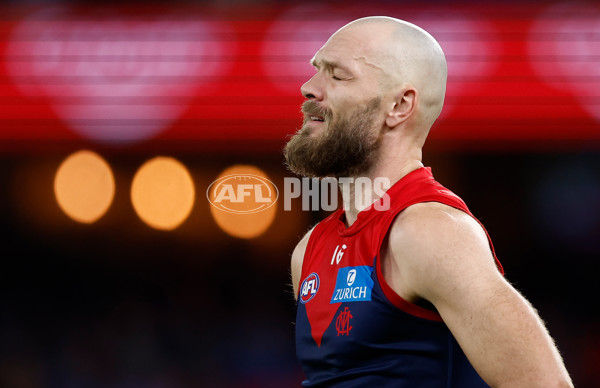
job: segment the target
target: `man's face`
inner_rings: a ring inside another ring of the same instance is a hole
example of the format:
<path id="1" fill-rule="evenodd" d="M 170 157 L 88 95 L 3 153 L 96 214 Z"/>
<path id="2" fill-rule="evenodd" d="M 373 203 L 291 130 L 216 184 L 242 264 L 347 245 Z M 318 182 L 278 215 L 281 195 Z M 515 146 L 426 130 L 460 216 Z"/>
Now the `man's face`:
<path id="1" fill-rule="evenodd" d="M 332 176 L 339 177 L 347 177 L 359 175 L 366 172 L 375 160 L 379 143 L 379 137 L 384 121 L 378 69 L 369 62 L 368 50 L 360 38 L 348 32 L 335 34 L 318 52 L 312 62 L 318 72 L 302 86 L 302 93 L 307 99 L 302 107 L 304 118 L 303 126 L 286 145 L 284 152 L 288 166 L 292 171 L 303 176 L 318 177 Z"/>

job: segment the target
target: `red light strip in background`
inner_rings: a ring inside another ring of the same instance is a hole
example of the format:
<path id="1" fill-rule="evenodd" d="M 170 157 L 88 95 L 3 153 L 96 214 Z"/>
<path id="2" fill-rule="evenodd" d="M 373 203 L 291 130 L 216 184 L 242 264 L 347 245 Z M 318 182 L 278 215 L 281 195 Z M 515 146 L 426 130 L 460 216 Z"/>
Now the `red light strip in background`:
<path id="1" fill-rule="evenodd" d="M 442 4 L 425 8 L 390 4 L 368 6 L 344 3 L 344 7 L 320 4 L 252 6 L 168 8 L 149 5 L 143 9 L 107 7 L 4 8 L 0 30 L 0 152 L 43 148 L 45 144 L 74 144 L 83 143 L 134 148 L 169 143 L 189 149 L 236 150 L 255 144 L 266 150 L 277 150 L 300 123 L 300 85 L 313 74 L 309 59 L 334 30 L 360 16 L 379 14 L 398 17 L 418 24 L 434 35 L 445 50 L 450 68 L 445 109 L 430 136 L 430 143 L 467 149 L 487 142 L 502 148 L 522 144 L 531 146 L 587 144 L 597 148 L 600 142 L 600 6 L 590 3 L 558 2 L 544 5 L 501 3 L 484 6 Z"/>

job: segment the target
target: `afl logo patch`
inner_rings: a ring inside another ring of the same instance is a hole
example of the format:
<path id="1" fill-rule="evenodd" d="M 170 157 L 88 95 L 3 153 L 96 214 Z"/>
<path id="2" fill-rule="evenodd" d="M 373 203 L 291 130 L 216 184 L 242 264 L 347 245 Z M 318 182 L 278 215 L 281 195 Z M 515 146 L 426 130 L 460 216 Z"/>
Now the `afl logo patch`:
<path id="1" fill-rule="evenodd" d="M 316 295 L 318 291 L 320 282 L 318 274 L 313 272 L 305 278 L 301 285 L 300 290 L 300 297 L 299 299 L 301 303 L 306 303 L 312 299 Z"/>

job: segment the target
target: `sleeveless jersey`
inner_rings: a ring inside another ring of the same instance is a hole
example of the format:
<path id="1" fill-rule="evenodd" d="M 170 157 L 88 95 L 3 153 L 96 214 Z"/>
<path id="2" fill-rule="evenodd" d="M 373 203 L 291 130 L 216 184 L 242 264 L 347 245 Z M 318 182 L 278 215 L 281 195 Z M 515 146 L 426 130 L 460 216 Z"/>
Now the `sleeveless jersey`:
<path id="1" fill-rule="evenodd" d="M 301 385 L 305 387 L 354 388 L 386 387 L 437 388 L 487 387 L 471 365 L 449 330 L 437 312 L 405 301 L 391 289 L 382 276 L 380 250 L 391 223 L 402 210 L 413 204 L 424 202 L 440 202 L 472 215 L 461 199 L 434 180 L 430 168 L 420 168 L 407 175 L 389 189 L 390 207 L 388 211 L 379 211 L 373 206 L 360 212 L 355 223 L 346 228 L 343 209 L 339 209 L 316 226 L 311 234 L 305 253 L 297 298 L 296 343 L 297 355 L 307 378 Z M 502 267 L 494 254 L 498 268 L 503 273 Z"/>

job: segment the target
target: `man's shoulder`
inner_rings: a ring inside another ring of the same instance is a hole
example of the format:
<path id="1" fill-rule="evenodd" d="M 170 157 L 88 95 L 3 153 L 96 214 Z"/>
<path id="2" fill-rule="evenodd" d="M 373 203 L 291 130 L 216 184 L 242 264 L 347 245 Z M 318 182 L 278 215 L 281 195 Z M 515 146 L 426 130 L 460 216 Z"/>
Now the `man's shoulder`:
<path id="1" fill-rule="evenodd" d="M 429 202 L 410 206 L 396 218 L 389 233 L 388 250 L 389 254 L 387 260 L 393 260 L 387 265 L 398 269 L 394 274 L 398 279 L 388 278 L 401 296 L 415 299 L 422 298 L 428 300 L 435 305 L 440 291 L 445 292 L 452 289 L 459 283 L 466 281 L 483 273 L 497 273 L 494 256 L 485 231 L 476 219 L 463 211 L 441 203 Z"/>
<path id="2" fill-rule="evenodd" d="M 314 229 L 314 227 L 309 230 L 299 242 L 296 246 L 292 254 L 291 259 L 291 266 L 292 284 L 295 296 L 297 296 L 298 288 L 303 265 L 304 258 L 310 237 Z"/>
<path id="3" fill-rule="evenodd" d="M 470 223 L 474 221 L 478 224 L 471 215 L 460 209 L 440 202 L 421 202 L 409 206 L 401 211 L 397 216 L 392 226 L 394 228 L 398 227 L 402 228 L 420 226 L 427 224 L 440 224 L 447 226 L 454 224 L 460 224 L 465 222 Z"/>
<path id="4" fill-rule="evenodd" d="M 423 255 L 436 256 L 450 249 L 457 251 L 462 247 L 476 242 L 488 244 L 486 235 L 480 223 L 472 216 L 461 210 L 439 202 L 424 202 L 411 205 L 398 214 L 391 226 L 389 233 L 390 237 L 389 242 L 392 250 L 400 250 L 411 253 L 406 259 L 414 258 L 421 261 Z"/>
<path id="5" fill-rule="evenodd" d="M 302 259 L 303 258 L 311 236 L 314 230 L 318 224 L 317 224 L 308 231 L 301 239 L 296 246 L 293 252 L 292 256 L 292 260 L 294 260 L 294 256 L 299 256 L 298 259 Z"/>

